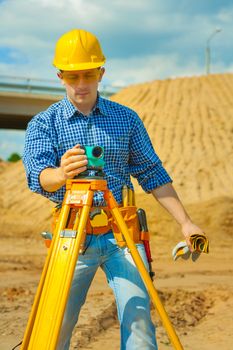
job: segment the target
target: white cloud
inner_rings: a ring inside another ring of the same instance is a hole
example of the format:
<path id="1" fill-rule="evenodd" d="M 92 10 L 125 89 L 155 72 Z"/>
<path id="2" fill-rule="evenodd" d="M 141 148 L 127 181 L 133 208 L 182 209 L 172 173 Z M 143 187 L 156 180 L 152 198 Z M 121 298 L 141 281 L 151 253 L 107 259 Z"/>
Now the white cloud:
<path id="1" fill-rule="evenodd" d="M 160 78 L 183 74 L 199 74 L 203 71 L 205 42 L 207 38 L 216 26 L 220 26 L 223 30 L 212 42 L 213 47 L 221 47 L 221 52 L 218 56 L 219 66 L 228 69 L 230 62 L 225 60 L 229 54 L 233 24 L 232 20 L 233 6 L 226 9 L 222 0 L 222 8 L 214 13 L 208 13 L 192 12 L 190 7 L 185 11 L 186 2 L 181 1 L 179 5 L 173 1 L 151 0 L 136 0 L 132 1 L 118 0 L 110 2 L 106 0 L 48 0 L 10 0 L 0 4 L 0 47 L 8 47 L 13 49 L 10 62 L 5 62 L 3 54 L 0 63 L 0 74 L 6 74 L 27 75 L 45 78 L 55 78 L 55 71 L 51 64 L 55 43 L 59 36 L 72 28 L 84 28 L 93 32 L 99 37 L 107 57 L 108 79 L 114 82 L 118 80 L 129 82 L 143 81 L 142 79 Z M 145 65 L 145 61 L 151 63 Z"/>
<path id="2" fill-rule="evenodd" d="M 203 74 L 203 67 L 201 67 L 195 62 L 189 62 L 184 66 L 181 67 L 178 55 L 174 54 L 172 55 L 154 55 L 142 57 L 137 58 L 137 57 L 126 59 L 128 60 L 111 60 L 106 66 L 106 77 L 116 85 L 122 85 L 123 81 L 126 84 L 141 82 L 145 82 L 154 80 L 177 76 L 184 76 L 198 74 Z M 115 74 L 116 71 L 120 72 L 120 74 Z"/>

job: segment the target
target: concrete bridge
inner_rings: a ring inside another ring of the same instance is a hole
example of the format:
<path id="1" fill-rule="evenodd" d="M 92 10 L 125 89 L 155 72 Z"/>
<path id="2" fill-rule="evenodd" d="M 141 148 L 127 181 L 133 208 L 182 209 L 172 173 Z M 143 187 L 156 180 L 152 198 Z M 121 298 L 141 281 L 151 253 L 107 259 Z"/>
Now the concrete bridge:
<path id="1" fill-rule="evenodd" d="M 0 76 L 0 128 L 9 129 L 26 129 L 27 124 L 34 115 L 41 111 L 47 109 L 49 105 L 58 101 L 65 95 L 65 90 L 57 81 L 51 81 L 21 78 L 16 78 Z M 110 86 L 102 88 L 101 92 L 106 98 L 116 92 L 119 88 Z"/>
<path id="2" fill-rule="evenodd" d="M 0 124 L 1 128 L 8 129 L 26 129 L 27 124 L 34 115 L 43 110 L 47 109 L 49 105 L 59 100 L 61 96 L 46 95 L 32 94 L 27 93 L 5 92 L 0 92 Z"/>

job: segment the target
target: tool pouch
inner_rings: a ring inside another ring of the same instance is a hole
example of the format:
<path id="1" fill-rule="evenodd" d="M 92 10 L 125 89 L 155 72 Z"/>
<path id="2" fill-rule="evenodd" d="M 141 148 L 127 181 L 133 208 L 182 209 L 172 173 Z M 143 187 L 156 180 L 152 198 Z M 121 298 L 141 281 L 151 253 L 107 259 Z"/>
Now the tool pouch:
<path id="1" fill-rule="evenodd" d="M 103 220 L 103 226 L 96 225 L 98 226 L 94 227 L 92 221 L 88 218 L 86 227 L 86 231 L 89 235 L 90 233 L 97 234 L 101 234 L 105 233 L 111 229 L 108 219 L 110 216 L 109 210 L 105 210 L 104 213 L 105 214 Z M 52 215 L 51 232 L 55 232 L 56 225 L 59 219 L 60 211 L 61 213 L 61 208 L 54 207 L 52 210 Z M 70 210 L 70 214 L 68 219 L 67 228 L 72 229 L 78 211 L 75 207 Z M 94 209 L 96 208 L 92 208 L 90 212 L 91 214 Z"/>
<path id="2" fill-rule="evenodd" d="M 126 207 L 120 207 L 119 210 L 124 220 L 129 231 L 130 236 L 134 243 L 141 243 L 140 230 L 138 218 L 137 213 L 137 207 L 135 206 L 128 206 Z M 110 218 L 110 224 L 113 231 L 114 236 L 119 246 L 122 247 L 126 246 L 126 243 L 123 235 L 119 229 L 117 225 L 117 224 L 113 218 Z"/>

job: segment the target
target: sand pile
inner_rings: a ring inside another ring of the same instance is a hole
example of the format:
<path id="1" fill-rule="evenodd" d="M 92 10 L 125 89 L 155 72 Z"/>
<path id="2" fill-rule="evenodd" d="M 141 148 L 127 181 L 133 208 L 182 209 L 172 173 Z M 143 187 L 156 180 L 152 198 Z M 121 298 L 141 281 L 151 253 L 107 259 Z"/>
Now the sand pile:
<path id="1" fill-rule="evenodd" d="M 49 200 L 30 191 L 27 186 L 25 173 L 22 161 L 17 162 L 12 164 L 0 163 L 0 209 L 1 213 L 0 220 L 1 233 L 8 236 L 17 235 L 24 236 L 33 235 L 37 233 L 50 228 L 49 223 L 51 215 L 51 208 L 52 206 Z"/>
<path id="2" fill-rule="evenodd" d="M 233 196 L 233 173 L 232 169 L 233 163 L 233 74 L 221 74 L 197 77 L 158 81 L 131 86 L 122 90 L 111 99 L 125 105 L 137 111 L 144 122 L 156 150 L 174 181 L 175 186 L 185 202 L 197 202 L 224 195 Z"/>

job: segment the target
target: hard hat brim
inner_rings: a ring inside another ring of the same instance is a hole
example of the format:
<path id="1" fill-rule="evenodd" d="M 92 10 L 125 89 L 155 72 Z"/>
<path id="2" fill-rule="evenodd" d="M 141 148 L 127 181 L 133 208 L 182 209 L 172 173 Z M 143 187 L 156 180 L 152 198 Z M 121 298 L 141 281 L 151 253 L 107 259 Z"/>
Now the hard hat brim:
<path id="1" fill-rule="evenodd" d="M 61 64 L 57 63 L 54 59 L 53 64 L 57 69 L 64 71 L 73 71 L 93 69 L 103 66 L 105 62 L 105 60 L 98 62 L 90 62 L 86 63 L 70 64 L 72 63 L 66 64 Z"/>

